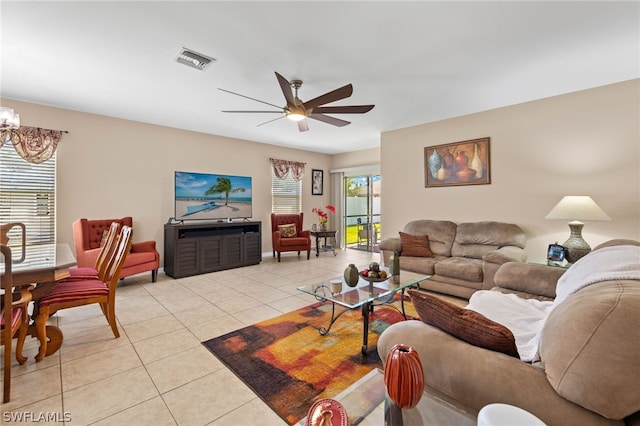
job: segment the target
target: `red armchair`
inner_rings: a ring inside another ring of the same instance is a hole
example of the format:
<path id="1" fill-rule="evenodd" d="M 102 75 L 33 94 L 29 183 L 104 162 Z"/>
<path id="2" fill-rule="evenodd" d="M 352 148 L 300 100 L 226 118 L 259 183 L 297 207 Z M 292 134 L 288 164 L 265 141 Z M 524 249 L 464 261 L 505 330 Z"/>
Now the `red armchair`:
<path id="1" fill-rule="evenodd" d="M 108 230 L 112 222 L 116 222 L 123 226 L 133 227 L 133 221 L 132 217 L 125 217 L 121 219 L 109 219 L 89 220 L 85 218 L 78 219 L 73 224 L 73 230 L 77 262 L 78 267 L 95 267 L 96 261 L 101 249 L 100 244 L 102 240 L 104 232 Z M 151 271 L 152 275 L 152 282 L 156 282 L 160 256 L 157 250 L 155 241 L 132 243 L 130 252 L 126 257 L 123 267 L 119 275 L 120 279 L 143 272 Z"/>
<path id="2" fill-rule="evenodd" d="M 310 230 L 302 230 L 303 222 L 303 213 L 295 214 L 276 214 L 272 213 L 271 216 L 272 243 L 273 247 L 273 257 L 277 254 L 278 262 L 280 262 L 282 252 L 298 251 L 298 256 L 301 251 L 307 250 L 307 261 L 310 257 L 311 245 Z M 278 225 L 295 224 L 296 235 L 291 237 L 282 237 Z"/>

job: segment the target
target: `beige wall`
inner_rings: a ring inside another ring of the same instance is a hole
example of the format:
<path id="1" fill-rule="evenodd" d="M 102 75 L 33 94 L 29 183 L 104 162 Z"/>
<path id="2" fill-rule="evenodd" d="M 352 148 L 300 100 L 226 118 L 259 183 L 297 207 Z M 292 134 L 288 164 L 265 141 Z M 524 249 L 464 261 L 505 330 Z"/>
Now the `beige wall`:
<path id="1" fill-rule="evenodd" d="M 174 170 L 252 176 L 253 196 L 253 220 L 262 221 L 263 231 L 263 252 L 271 252 L 270 222 L 271 202 L 271 177 L 269 157 L 306 162 L 306 174 L 303 181 L 303 210 L 307 227 L 315 221 L 310 208 L 330 204 L 328 173 L 331 165 L 331 156 L 311 152 L 204 134 L 14 101 L 6 99 L 1 105 L 15 108 L 20 114 L 23 125 L 42 127 L 70 131 L 62 137 L 57 153 L 57 239 L 62 242 L 73 243 L 71 224 L 78 217 L 99 218 L 116 218 L 129 215 L 133 216 L 135 230 L 134 241 L 156 239 L 158 250 L 163 257 L 163 226 L 174 213 Z M 311 196 L 311 169 L 325 170 L 325 191 L 323 196 Z"/>
<path id="2" fill-rule="evenodd" d="M 457 222 L 487 220 L 505 221 L 519 224 L 528 236 L 527 251 L 531 260 L 544 259 L 547 245 L 555 241 L 564 242 L 569 236 L 568 225 L 563 221 L 544 220 L 545 216 L 564 195 L 590 195 L 613 220 L 609 222 L 587 222 L 582 233 L 592 247 L 610 238 L 627 238 L 640 239 L 640 164 L 639 105 L 640 79 L 612 85 L 384 133 L 381 137 L 381 152 L 383 237 L 396 236 L 407 221 L 420 218 L 445 219 Z M 424 188 L 424 147 L 472 139 L 491 137 L 491 185 Z"/>
<path id="3" fill-rule="evenodd" d="M 383 133 L 381 147 L 333 156 L 157 126 L 9 100 L 2 101 L 2 105 L 15 108 L 20 114 L 24 125 L 66 130 L 58 149 L 57 232 L 59 241 L 72 243 L 71 223 L 78 217 L 107 218 L 133 215 L 136 230 L 135 241 L 155 239 L 161 256 L 163 251 L 163 224 L 173 215 L 173 172 L 177 170 L 253 176 L 254 220 L 263 221 L 263 252 L 271 251 L 269 216 L 271 208 L 269 157 L 306 162 L 307 172 L 303 182 L 303 208 L 307 228 L 315 221 L 310 208 L 331 203 L 329 170 L 376 164 L 381 157 L 383 237 L 395 236 L 408 220 L 420 218 L 446 219 L 457 221 L 496 220 L 517 223 L 523 227 L 529 238 L 527 250 L 531 259 L 542 259 L 548 243 L 568 238 L 568 226 L 562 221 L 544 220 L 544 216 L 565 195 L 590 195 L 613 218 L 613 222 L 587 222 L 583 235 L 592 246 L 610 238 L 640 238 L 640 168 L 639 101 L 640 79 L 613 85 L 404 129 Z M 486 136 L 491 138 L 491 185 L 424 189 L 424 147 Z M 325 170 L 324 196 L 311 196 L 310 170 L 315 168 Z"/>
<path id="4" fill-rule="evenodd" d="M 331 169 L 342 169 L 354 167 L 358 168 L 364 166 L 378 165 L 380 162 L 380 148 L 370 148 L 372 149 L 360 150 L 342 154 L 334 155 L 332 159 Z"/>

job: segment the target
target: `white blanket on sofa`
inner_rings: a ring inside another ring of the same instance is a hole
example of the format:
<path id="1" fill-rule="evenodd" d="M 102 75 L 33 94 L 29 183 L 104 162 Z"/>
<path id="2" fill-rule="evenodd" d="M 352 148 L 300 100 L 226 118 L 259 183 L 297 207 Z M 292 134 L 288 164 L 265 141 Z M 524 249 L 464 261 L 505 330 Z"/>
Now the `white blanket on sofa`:
<path id="1" fill-rule="evenodd" d="M 496 291 L 486 290 L 479 291 L 473 294 L 466 308 L 480 313 L 492 320 L 504 325 L 511 330 L 514 336 L 520 357 L 523 361 L 532 362 L 539 360 L 538 345 L 541 332 L 547 317 L 554 308 L 580 289 L 598 282 L 610 280 L 640 280 L 640 246 L 613 246 L 599 249 L 580 259 L 567 270 L 558 281 L 556 289 L 556 298 L 553 302 L 521 298 L 513 294 L 507 294 Z"/>

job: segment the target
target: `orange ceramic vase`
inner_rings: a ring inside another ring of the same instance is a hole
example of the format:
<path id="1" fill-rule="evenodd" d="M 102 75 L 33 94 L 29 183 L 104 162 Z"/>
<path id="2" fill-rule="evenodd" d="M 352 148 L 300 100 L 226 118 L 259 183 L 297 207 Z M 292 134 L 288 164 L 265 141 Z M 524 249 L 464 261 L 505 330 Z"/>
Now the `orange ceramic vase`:
<path id="1" fill-rule="evenodd" d="M 417 352 L 411 347 L 401 344 L 397 344 L 391 349 L 386 358 L 384 379 L 387 392 L 391 400 L 400 408 L 412 408 L 416 406 L 421 398 L 424 391 L 424 374 L 422 365 Z"/>

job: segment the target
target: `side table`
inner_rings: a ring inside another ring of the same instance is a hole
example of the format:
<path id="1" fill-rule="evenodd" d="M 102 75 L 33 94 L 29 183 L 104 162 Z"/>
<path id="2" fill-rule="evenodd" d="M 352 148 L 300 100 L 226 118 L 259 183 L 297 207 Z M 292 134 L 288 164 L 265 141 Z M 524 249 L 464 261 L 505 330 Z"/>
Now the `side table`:
<path id="1" fill-rule="evenodd" d="M 532 261 L 528 261 L 527 263 L 531 264 L 535 264 L 548 266 L 556 268 L 567 269 L 569 269 L 572 265 L 572 263 L 564 262 L 558 262 L 549 260 L 545 261 L 539 260 L 536 260 Z"/>
<path id="2" fill-rule="evenodd" d="M 324 237 L 324 244 L 322 247 L 322 251 L 327 251 L 331 250 L 336 257 L 335 247 L 336 245 L 336 236 L 337 230 L 328 230 L 324 231 L 318 230 L 311 230 L 310 233 L 311 236 L 315 237 L 316 245 L 316 257 L 318 257 L 320 252 L 320 239 Z M 333 239 L 332 245 L 328 246 L 327 243 L 327 238 Z"/>

